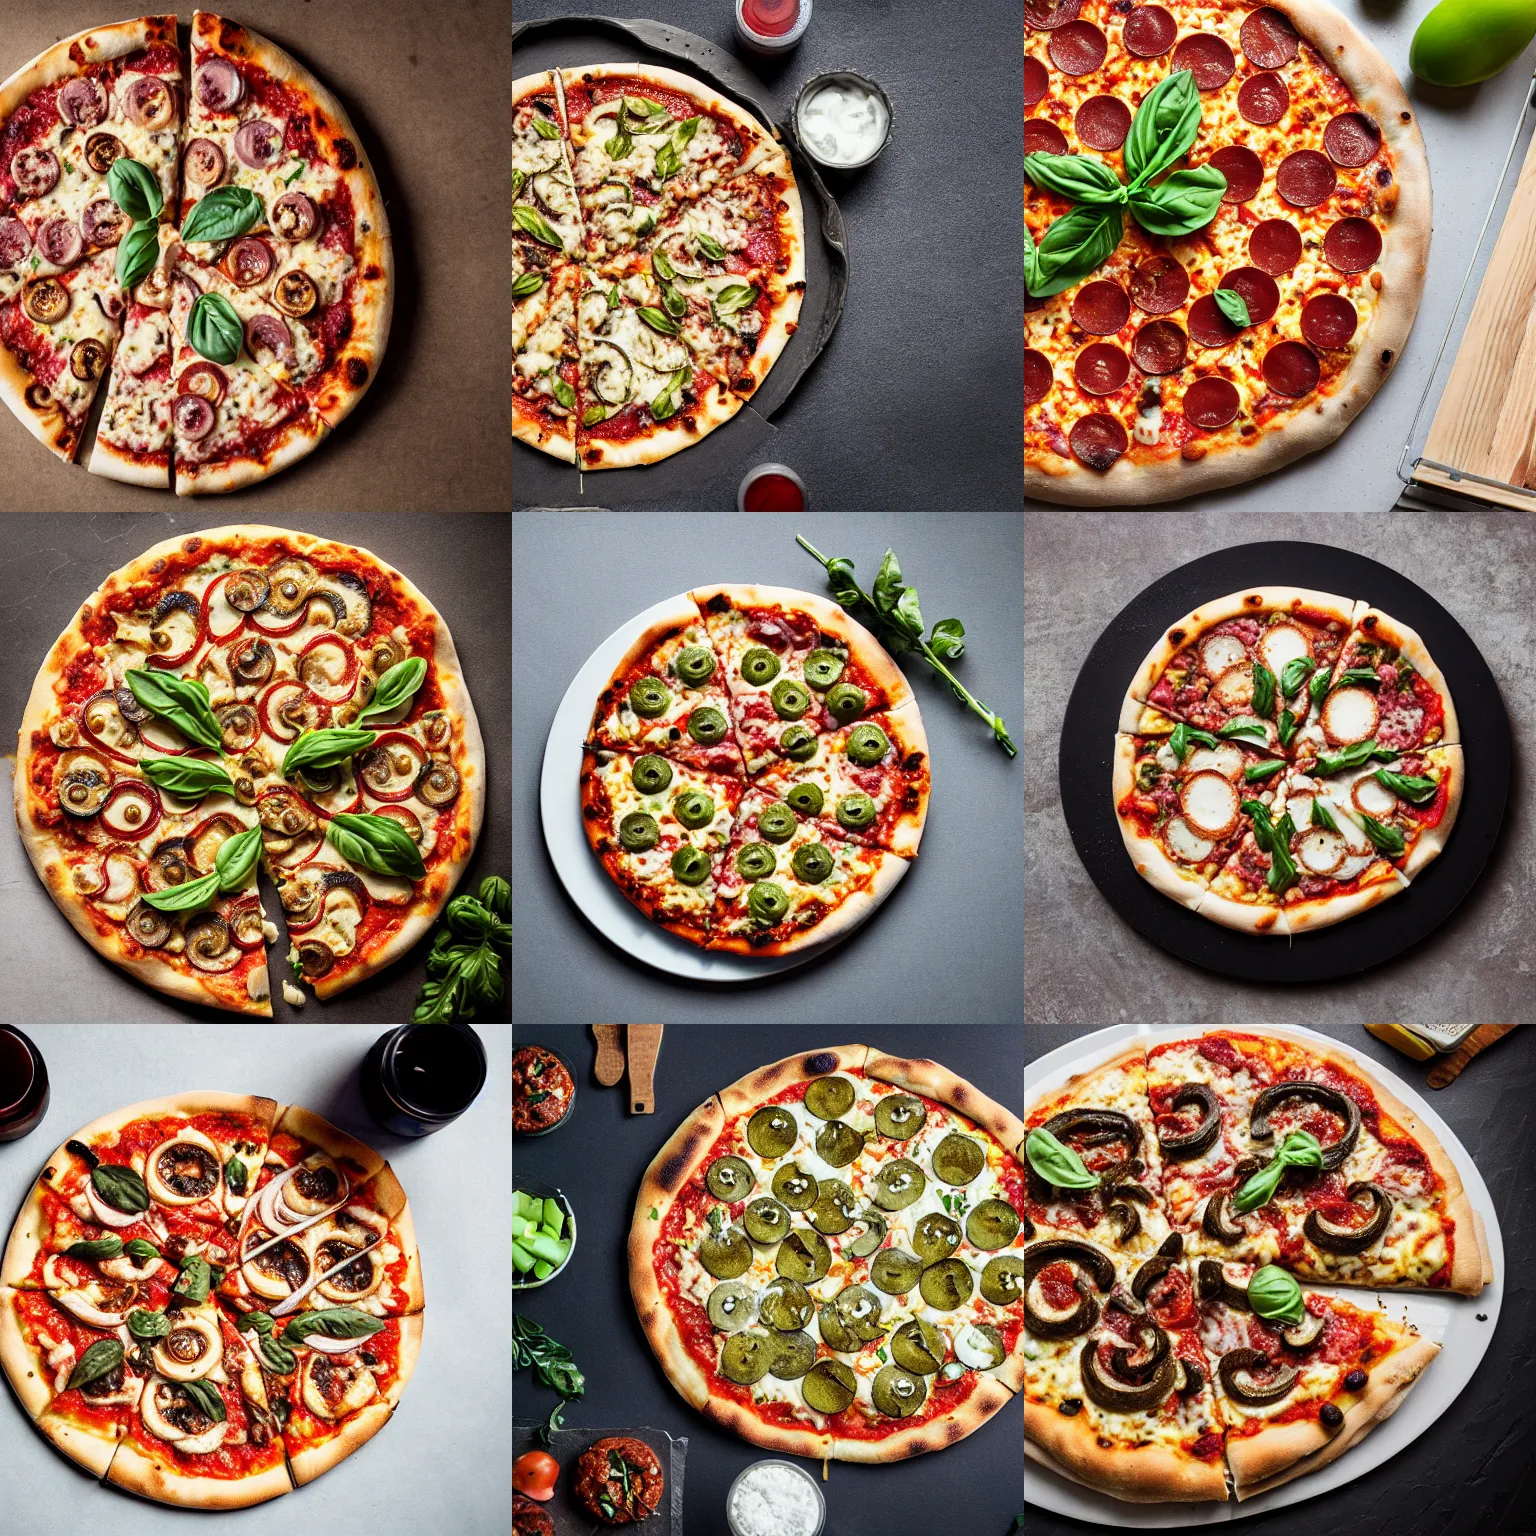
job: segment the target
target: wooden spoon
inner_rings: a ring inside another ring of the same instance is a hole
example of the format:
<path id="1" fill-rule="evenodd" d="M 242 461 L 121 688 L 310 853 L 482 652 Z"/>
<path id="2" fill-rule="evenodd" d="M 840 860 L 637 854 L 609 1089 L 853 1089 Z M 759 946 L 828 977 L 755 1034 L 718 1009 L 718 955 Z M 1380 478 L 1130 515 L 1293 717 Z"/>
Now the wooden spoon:
<path id="1" fill-rule="evenodd" d="M 595 1024 L 591 1026 L 597 1045 L 597 1056 L 593 1072 L 599 1083 L 606 1087 L 614 1086 L 622 1079 L 625 1068 L 625 1059 L 621 1039 L 621 1026 L 614 1024 Z"/>
<path id="2" fill-rule="evenodd" d="M 632 1025 L 626 1026 L 626 1052 L 628 1063 L 630 1087 L 630 1110 L 636 1114 L 651 1114 L 655 1108 L 653 1078 L 660 1048 L 663 1030 L 663 1025 Z"/>

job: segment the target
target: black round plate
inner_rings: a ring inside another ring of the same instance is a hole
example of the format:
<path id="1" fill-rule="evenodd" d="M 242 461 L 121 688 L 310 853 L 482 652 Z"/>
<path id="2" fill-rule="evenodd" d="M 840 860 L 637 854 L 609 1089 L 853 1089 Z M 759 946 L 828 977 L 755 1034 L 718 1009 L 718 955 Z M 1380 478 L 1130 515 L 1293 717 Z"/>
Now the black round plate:
<path id="1" fill-rule="evenodd" d="M 1501 829 L 1511 774 L 1509 722 L 1494 677 L 1474 643 L 1452 616 L 1412 580 L 1373 560 L 1332 546 L 1278 541 L 1249 544 L 1206 555 L 1174 570 L 1143 590 L 1105 628 L 1080 669 L 1065 715 L 1059 753 L 1060 792 L 1067 826 L 1087 872 L 1116 911 L 1146 938 L 1191 964 L 1240 980 L 1281 984 L 1325 981 L 1379 966 L 1419 944 L 1450 916 L 1480 876 Z M 1258 583 L 1295 585 L 1365 600 L 1417 631 L 1447 681 L 1459 717 L 1467 787 L 1447 848 L 1405 891 L 1345 922 L 1289 939 L 1252 936 L 1221 927 L 1160 894 L 1136 873 L 1122 841 L 1110 791 L 1115 737 L 1125 690 L 1160 633 L 1202 602 Z"/>

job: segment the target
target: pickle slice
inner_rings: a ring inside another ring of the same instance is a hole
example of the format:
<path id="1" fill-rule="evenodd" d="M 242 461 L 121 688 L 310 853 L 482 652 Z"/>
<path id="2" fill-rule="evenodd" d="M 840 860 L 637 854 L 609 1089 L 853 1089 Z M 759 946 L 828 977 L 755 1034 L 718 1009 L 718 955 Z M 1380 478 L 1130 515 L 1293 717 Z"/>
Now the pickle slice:
<path id="1" fill-rule="evenodd" d="M 812 1229 L 792 1229 L 780 1245 L 776 1255 L 775 1266 L 779 1275 L 806 1285 L 813 1284 L 825 1277 L 831 1265 L 831 1250 L 823 1237 Z"/>
<path id="2" fill-rule="evenodd" d="M 923 1128 L 926 1118 L 926 1110 L 921 1101 L 911 1095 L 893 1094 L 881 1098 L 876 1105 L 875 1120 L 877 1129 L 881 1135 L 894 1140 L 907 1140 L 918 1134 Z"/>
<path id="3" fill-rule="evenodd" d="M 826 1162 L 835 1167 L 845 1167 L 853 1163 L 863 1150 L 865 1142 L 863 1134 L 841 1120 L 830 1120 L 819 1131 L 815 1140 L 816 1153 Z"/>
<path id="4" fill-rule="evenodd" d="M 884 1165 L 876 1177 L 873 1198 L 881 1208 L 890 1211 L 904 1209 L 917 1201 L 925 1192 L 927 1179 L 919 1165 L 911 1159 L 903 1157 Z"/>
<path id="5" fill-rule="evenodd" d="M 711 1231 L 704 1236 L 699 1249 L 700 1262 L 709 1274 L 718 1279 L 734 1279 L 745 1273 L 752 1263 L 752 1248 L 747 1236 L 739 1228 L 731 1227 L 719 1232 Z"/>
<path id="6" fill-rule="evenodd" d="M 946 1347 L 943 1335 L 930 1323 L 923 1319 L 914 1319 L 897 1330 L 891 1341 L 891 1354 L 896 1364 L 908 1371 L 922 1375 L 935 1374 L 943 1363 Z"/>
<path id="7" fill-rule="evenodd" d="M 874 1378 L 871 1389 L 872 1400 L 878 1411 L 892 1418 L 906 1418 L 917 1412 L 926 1400 L 928 1388 L 920 1376 L 891 1363 L 881 1369 Z"/>
<path id="8" fill-rule="evenodd" d="M 856 1096 L 854 1085 L 849 1079 L 838 1075 L 813 1080 L 807 1087 L 804 1101 L 808 1111 L 819 1119 L 830 1121 L 840 1118 L 853 1106 Z"/>
<path id="9" fill-rule="evenodd" d="M 784 1106 L 772 1105 L 757 1110 L 750 1118 L 747 1128 L 747 1140 L 752 1149 L 761 1157 L 769 1160 L 781 1157 L 793 1147 L 798 1134 L 798 1126 L 792 1114 Z"/>
<path id="10" fill-rule="evenodd" d="M 816 1344 L 809 1334 L 803 1331 L 779 1333 L 773 1341 L 773 1359 L 768 1373 L 780 1380 L 792 1380 L 801 1378 L 810 1370 L 816 1359 Z"/>
<path id="11" fill-rule="evenodd" d="M 1007 1306 L 1019 1300 L 1023 1296 L 1025 1267 L 1022 1258 L 1011 1255 L 1001 1255 L 989 1261 L 982 1273 L 980 1287 L 983 1297 L 994 1305 Z"/>
<path id="12" fill-rule="evenodd" d="M 969 1214 L 966 1221 L 966 1238 L 974 1247 L 987 1251 L 997 1250 L 1008 1246 L 1018 1234 L 1021 1224 L 1020 1217 L 1013 1207 L 1001 1200 L 990 1199 L 981 1202 Z"/>
<path id="13" fill-rule="evenodd" d="M 839 1179 L 824 1179 L 819 1183 L 817 1200 L 810 1209 L 810 1221 L 817 1231 L 827 1235 L 841 1234 L 853 1224 L 855 1198 L 851 1187 Z"/>
<path id="14" fill-rule="evenodd" d="M 790 1163 L 777 1168 L 772 1181 L 772 1192 L 782 1205 L 793 1211 L 805 1210 L 813 1206 L 818 1194 L 818 1184 L 815 1178 L 801 1169 L 797 1163 Z"/>
<path id="15" fill-rule="evenodd" d="M 744 1385 L 751 1385 L 767 1374 L 773 1358 L 774 1344 L 767 1334 L 744 1332 L 729 1337 L 722 1350 L 718 1370 L 727 1380 Z"/>
<path id="16" fill-rule="evenodd" d="M 932 1156 L 932 1166 L 937 1177 L 946 1184 L 956 1187 L 967 1185 L 979 1175 L 985 1164 L 985 1154 L 980 1144 L 972 1138 L 953 1132 L 941 1139 Z"/>
<path id="17" fill-rule="evenodd" d="M 970 1270 L 961 1260 L 950 1258 L 931 1265 L 922 1272 L 919 1288 L 923 1299 L 937 1311 L 952 1311 L 963 1305 L 973 1294 L 975 1282 Z"/>
<path id="18" fill-rule="evenodd" d="M 951 1256 L 960 1245 L 962 1238 L 960 1226 L 952 1218 L 932 1211 L 918 1221 L 913 1234 L 913 1251 L 926 1264 L 933 1264 Z"/>
<path id="19" fill-rule="evenodd" d="M 841 1361 L 823 1359 L 815 1363 L 802 1381 L 802 1395 L 806 1404 L 816 1412 L 826 1415 L 834 1415 L 847 1409 L 856 1398 L 856 1379 L 851 1368 Z"/>
<path id="20" fill-rule="evenodd" d="M 788 1211 L 777 1200 L 765 1196 L 752 1201 L 747 1207 L 743 1217 L 743 1223 L 749 1237 L 755 1242 L 767 1245 L 781 1241 L 790 1230 L 790 1219 Z"/>
<path id="21" fill-rule="evenodd" d="M 759 1316 L 765 1324 L 777 1331 L 790 1332 L 804 1329 L 814 1315 L 815 1305 L 804 1285 L 792 1280 L 780 1277 L 769 1284 L 763 1292 L 759 1304 Z"/>
<path id="22" fill-rule="evenodd" d="M 918 1282 L 923 1270 L 922 1261 L 894 1247 L 880 1250 L 871 1264 L 870 1279 L 879 1290 L 894 1296 L 903 1296 Z"/>
<path id="23" fill-rule="evenodd" d="M 718 1199 L 728 1202 L 743 1200 L 749 1195 L 755 1184 L 755 1178 L 749 1164 L 739 1156 L 727 1155 L 715 1159 L 706 1171 L 705 1182 L 710 1193 Z"/>
<path id="24" fill-rule="evenodd" d="M 712 1290 L 707 1301 L 707 1311 L 713 1325 L 726 1333 L 737 1333 L 749 1326 L 754 1319 L 756 1310 L 753 1292 L 747 1284 L 739 1281 L 724 1281 Z"/>

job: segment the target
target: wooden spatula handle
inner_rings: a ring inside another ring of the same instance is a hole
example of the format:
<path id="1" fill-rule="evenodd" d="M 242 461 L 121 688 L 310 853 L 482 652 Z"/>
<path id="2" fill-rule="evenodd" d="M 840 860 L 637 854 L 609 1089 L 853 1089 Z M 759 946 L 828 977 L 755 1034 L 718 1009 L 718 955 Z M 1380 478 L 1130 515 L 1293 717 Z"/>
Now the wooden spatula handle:
<path id="1" fill-rule="evenodd" d="M 621 1026 L 614 1024 L 595 1024 L 591 1026 L 597 1045 L 597 1055 L 593 1070 L 598 1082 L 604 1086 L 613 1086 L 619 1082 L 624 1073 L 625 1061 L 621 1038 Z"/>
<path id="2" fill-rule="evenodd" d="M 653 1079 L 660 1048 L 663 1030 L 662 1025 L 627 1025 L 626 1030 L 626 1053 L 629 1073 L 631 1113 L 649 1114 L 655 1111 Z"/>
<path id="3" fill-rule="evenodd" d="M 1497 1025 L 1481 1025 L 1472 1031 L 1458 1048 L 1433 1068 L 1427 1078 L 1428 1086 L 1434 1089 L 1442 1088 L 1450 1084 L 1477 1055 L 1517 1027 L 1511 1024 Z"/>

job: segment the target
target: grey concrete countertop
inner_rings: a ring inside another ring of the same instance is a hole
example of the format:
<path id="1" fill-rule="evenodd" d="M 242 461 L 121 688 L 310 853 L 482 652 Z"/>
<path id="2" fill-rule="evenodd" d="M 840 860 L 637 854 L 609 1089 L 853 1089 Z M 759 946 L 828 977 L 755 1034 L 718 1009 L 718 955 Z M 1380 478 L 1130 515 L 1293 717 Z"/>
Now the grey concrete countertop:
<path id="1" fill-rule="evenodd" d="M 1532 776 L 1530 721 L 1536 708 L 1536 655 L 1531 642 L 1531 614 L 1536 611 L 1536 524 L 1516 513 L 1315 515 L 1275 514 L 1258 521 L 1238 514 L 1201 509 L 1175 517 L 1031 511 L 1026 517 L 1026 689 L 1031 727 L 1026 746 L 1026 1020 L 1043 1024 L 1164 1020 L 1169 1022 L 1311 1024 L 1404 1016 L 1429 1021 L 1530 1019 L 1536 936 L 1527 916 L 1536 888 L 1536 834 L 1529 805 Z M 1403 572 L 1449 610 L 1479 647 L 1500 686 L 1514 736 L 1514 776 L 1500 845 L 1466 900 L 1432 937 L 1385 968 L 1324 985 L 1266 989 L 1217 977 L 1176 960 L 1132 930 L 1106 902 L 1080 863 L 1061 813 L 1056 758 L 1064 709 L 1084 657 L 1114 614 L 1156 577 L 1192 558 L 1258 538 L 1311 540 L 1348 548 Z"/>
<path id="2" fill-rule="evenodd" d="M 983 721 L 953 698 L 940 677 L 918 657 L 899 658 L 921 708 L 932 757 L 933 792 L 920 857 L 889 899 L 857 933 L 821 958 L 762 983 L 726 986 L 680 981 L 641 965 L 602 941 L 564 893 L 545 848 L 539 813 L 539 773 L 550 723 L 571 679 L 601 639 L 657 601 L 709 581 L 748 581 L 827 593 L 823 568 L 793 542 L 799 532 L 825 554 L 853 558 L 856 578 L 868 592 L 887 546 L 894 546 L 906 579 L 919 590 L 925 623 L 955 615 L 965 624 L 968 652 L 955 668 L 958 677 L 1008 723 L 1017 742 L 1023 728 L 1021 571 L 1023 514 L 654 515 L 522 512 L 513 516 L 513 775 L 515 784 L 512 989 L 514 1022 L 847 1020 L 1006 1022 L 1018 1019 L 1024 982 L 1018 930 L 1024 880 L 1017 854 L 1023 763 L 1008 759 Z"/>
<path id="3" fill-rule="evenodd" d="M 822 356 L 759 439 L 742 419 L 719 428 L 718 439 L 736 438 L 740 452 L 702 446 L 687 451 L 726 466 L 669 501 L 659 490 L 621 504 L 694 508 L 736 507 L 738 483 L 751 464 L 787 462 L 804 477 L 813 506 L 844 508 L 1013 508 L 1021 505 L 1022 291 L 1019 281 L 1019 211 L 1022 205 L 1020 12 L 1003 0 L 939 8 L 924 0 L 848 4 L 822 0 L 801 43 L 783 63 L 742 55 L 785 125 L 801 83 L 827 70 L 852 69 L 879 81 L 893 101 L 892 140 L 872 168 L 827 182 L 846 224 L 850 274 L 845 315 Z M 731 0 L 515 0 L 515 21 L 579 14 L 663 20 L 736 52 Z M 607 475 L 571 471 L 567 505 L 608 505 Z M 514 444 L 513 506 L 530 504 L 518 490 L 517 464 L 531 450 Z"/>
<path id="4" fill-rule="evenodd" d="M 105 514 L 16 514 L 0 523 L 0 647 L 12 664 L 0 671 L 0 710 L 6 806 L 0 831 L 0 975 L 6 1018 L 23 1026 L 38 1020 L 108 1022 L 232 1018 L 149 990 L 90 949 L 72 929 L 37 877 L 21 845 L 9 807 L 18 729 L 37 669 L 79 608 L 107 575 L 165 539 L 243 520 L 216 507 L 196 506 L 169 512 Z M 506 600 L 510 534 L 505 514 L 332 513 L 278 518 L 274 524 L 367 548 L 408 577 L 443 615 L 454 637 L 485 745 L 487 764 L 486 812 L 481 838 L 460 888 L 472 892 L 483 875 L 506 874 L 510 861 L 510 810 L 507 793 L 510 692 L 510 620 Z M 269 950 L 275 1018 L 407 1022 L 424 980 L 425 939 L 410 956 L 324 1005 L 308 989 L 303 1014 L 281 997 L 277 979 L 287 973 L 287 943 Z M 276 921 L 281 914 L 275 888 L 261 876 L 263 908 Z"/>
<path id="5" fill-rule="evenodd" d="M 505 1242 L 510 1220 L 510 1030 L 480 1027 L 489 1060 L 486 1087 L 465 1115 L 432 1136 L 411 1141 L 394 1138 L 371 1122 L 360 1100 L 356 1071 L 378 1031 L 374 1027 L 337 1025 L 327 1029 L 229 1023 L 223 1027 L 47 1025 L 27 1029 L 48 1065 L 52 1101 L 42 1124 L 25 1139 L 0 1145 L 0 1219 L 8 1226 L 51 1150 L 90 1121 L 119 1107 L 193 1088 L 258 1093 L 309 1108 L 370 1145 L 390 1162 L 410 1198 L 422 1262 L 426 1316 L 420 1360 L 390 1423 L 357 1453 L 309 1485 L 251 1510 L 190 1516 L 200 1527 L 237 1528 L 246 1536 L 323 1530 L 330 1536 L 392 1536 L 405 1532 L 453 1532 L 471 1536 L 504 1536 L 510 1525 L 509 1440 L 511 1393 L 505 1341 L 510 1335 L 510 1261 Z M 21 1536 L 48 1531 L 111 1530 L 125 1536 L 162 1536 L 184 1513 L 99 1486 L 33 1429 L 13 1392 L 0 1389 L 0 1529 Z"/>

